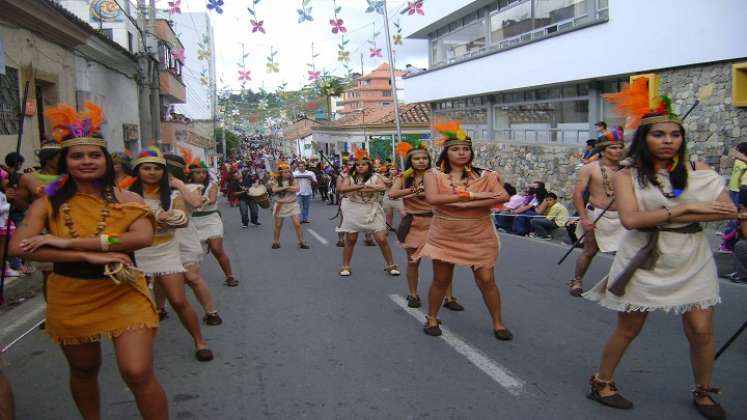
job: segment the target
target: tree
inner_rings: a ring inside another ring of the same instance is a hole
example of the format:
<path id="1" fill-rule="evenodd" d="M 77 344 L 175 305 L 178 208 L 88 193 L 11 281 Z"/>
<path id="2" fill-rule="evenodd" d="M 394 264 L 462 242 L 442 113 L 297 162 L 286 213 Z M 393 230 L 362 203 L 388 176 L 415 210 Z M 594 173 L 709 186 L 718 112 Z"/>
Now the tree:
<path id="1" fill-rule="evenodd" d="M 241 143 L 241 138 L 236 134 L 230 130 L 226 130 L 225 133 L 226 142 L 226 146 L 229 155 L 232 152 L 238 151 Z M 217 144 L 217 152 L 227 157 L 227 154 L 223 153 L 222 146 L 222 128 L 217 128 L 214 133 Z"/>
<path id="2" fill-rule="evenodd" d="M 319 81 L 319 88 L 321 95 L 326 98 L 326 102 L 329 120 L 332 121 L 331 98 L 333 97 L 340 96 L 344 92 L 345 88 L 344 84 L 337 78 L 333 76 L 323 76 Z"/>

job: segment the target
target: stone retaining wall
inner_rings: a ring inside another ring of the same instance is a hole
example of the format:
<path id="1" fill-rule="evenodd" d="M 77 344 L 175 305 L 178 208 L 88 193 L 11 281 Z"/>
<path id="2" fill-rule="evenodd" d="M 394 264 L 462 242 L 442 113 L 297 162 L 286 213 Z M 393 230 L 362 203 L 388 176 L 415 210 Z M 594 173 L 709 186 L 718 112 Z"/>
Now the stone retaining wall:
<path id="1" fill-rule="evenodd" d="M 699 92 L 712 91 L 691 114 L 685 123 L 691 156 L 708 163 L 723 175 L 729 176 L 732 164 L 732 149 L 738 143 L 747 141 L 747 108 L 736 108 L 732 106 L 731 89 L 731 62 L 725 62 L 657 71 L 661 78 L 661 91 L 672 98 L 674 111 L 683 114 L 695 101 Z M 500 171 L 506 181 L 520 189 L 536 179 L 545 182 L 548 190 L 557 193 L 566 203 L 570 200 L 583 146 L 527 144 L 497 140 L 477 143 L 476 165 Z M 628 142 L 633 133 L 627 133 Z"/>

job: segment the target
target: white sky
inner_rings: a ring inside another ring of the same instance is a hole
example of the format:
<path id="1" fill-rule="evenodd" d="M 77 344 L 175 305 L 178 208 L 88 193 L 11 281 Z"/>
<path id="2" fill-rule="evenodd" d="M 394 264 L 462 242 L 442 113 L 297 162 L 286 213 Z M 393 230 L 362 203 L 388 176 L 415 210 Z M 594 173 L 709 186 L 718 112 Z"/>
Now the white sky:
<path id="1" fill-rule="evenodd" d="M 307 64 L 311 64 L 311 45 L 319 56 L 315 60 L 316 68 L 341 76 L 345 74 L 343 64 L 337 61 L 337 45 L 340 41 L 340 35 L 332 33 L 329 21 L 334 15 L 332 0 L 310 0 L 312 22 L 297 23 L 299 15 L 296 10 L 301 8 L 301 0 L 261 0 L 256 6 L 257 20 L 263 20 L 266 34 L 252 33 L 251 17 L 247 9 L 252 0 L 224 0 L 224 14 L 210 12 L 215 38 L 217 76 L 219 89 L 226 86 L 232 89 L 240 88 L 238 73 L 243 44 L 246 52 L 250 54 L 246 61 L 252 80 L 245 86 L 255 90 L 262 87 L 270 91 L 283 82 L 289 83 L 286 89 L 297 89 L 308 82 Z M 352 59 L 349 64 L 354 71 L 360 72 L 362 53 L 364 70 L 368 72 L 386 60 L 386 42 L 383 25 L 383 15 L 364 12 L 368 6 L 366 0 L 337 0 L 337 5 L 343 7 L 338 16 L 343 19 L 348 32 L 344 35 L 351 41 L 346 45 Z M 404 39 L 404 45 L 395 46 L 397 68 L 404 68 L 407 63 L 421 68 L 427 66 L 427 41 Z M 407 2 L 403 0 L 387 0 L 392 36 L 396 33 L 393 22 L 399 19 L 404 27 L 406 19 L 424 19 L 419 15 L 399 15 Z M 207 0 L 182 0 L 182 12 L 205 12 Z M 376 39 L 378 49 L 382 48 L 383 58 L 369 58 L 369 40 L 373 39 L 373 23 L 380 34 Z M 267 74 L 265 67 L 271 46 L 279 53 L 274 58 L 279 65 L 280 73 Z M 168 9 L 168 0 L 157 0 L 157 8 Z M 186 51 L 187 55 L 196 54 L 196 51 Z M 426 1 L 423 9 L 428 13 Z"/>

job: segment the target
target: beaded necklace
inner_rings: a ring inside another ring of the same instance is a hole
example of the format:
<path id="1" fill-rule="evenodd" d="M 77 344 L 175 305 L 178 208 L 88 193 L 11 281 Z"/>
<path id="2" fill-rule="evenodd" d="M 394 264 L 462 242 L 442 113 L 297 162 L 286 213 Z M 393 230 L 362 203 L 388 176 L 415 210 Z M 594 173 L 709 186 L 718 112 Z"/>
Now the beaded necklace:
<path id="1" fill-rule="evenodd" d="M 459 188 L 462 188 L 461 191 L 462 192 L 468 191 L 470 184 L 470 182 L 471 174 L 467 174 L 469 175 L 464 179 L 464 184 L 462 185 L 455 185 L 457 184 L 451 174 L 449 173 L 450 174 L 446 174 L 449 181 L 449 184 L 451 189 L 454 194 L 458 194 L 460 192 Z"/>
<path id="2" fill-rule="evenodd" d="M 614 188 L 609 178 L 608 173 L 607 167 L 600 162 L 599 161 L 599 165 L 602 175 L 602 181 L 606 196 L 610 198 L 614 196 Z"/>
<path id="3" fill-rule="evenodd" d="M 72 219 L 70 212 L 71 208 L 68 203 L 64 203 L 60 206 L 63 216 L 63 220 L 72 238 L 78 238 L 79 234 Z M 107 225 L 107 220 L 111 213 L 110 208 L 111 202 L 105 199 L 104 207 L 101 209 L 99 222 L 96 224 L 97 230 L 91 237 L 97 237 L 102 234 Z"/>
<path id="4" fill-rule="evenodd" d="M 356 191 L 357 194 L 365 205 L 369 202 L 374 198 L 375 198 L 375 194 L 370 193 L 366 192 Z M 362 185 L 365 185 L 367 181 L 364 181 L 362 184 L 358 182 L 358 181 L 357 177 L 356 177 L 352 179 L 355 186 Z M 372 175 L 372 177 L 374 176 L 376 175 Z"/>

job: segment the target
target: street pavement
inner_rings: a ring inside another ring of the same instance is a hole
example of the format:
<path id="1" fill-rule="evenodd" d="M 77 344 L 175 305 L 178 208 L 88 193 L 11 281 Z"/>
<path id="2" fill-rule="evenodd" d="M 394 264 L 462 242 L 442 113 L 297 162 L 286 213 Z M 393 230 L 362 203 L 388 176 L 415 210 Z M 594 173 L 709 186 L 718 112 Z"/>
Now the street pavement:
<path id="1" fill-rule="evenodd" d="M 334 223 L 328 220 L 337 208 L 312 201 L 312 223 L 303 225 L 311 250 L 299 250 L 289 221 L 284 227 L 281 250 L 271 250 L 272 223 L 270 210 L 261 210 L 259 227 L 240 229 L 238 209 L 224 207 L 225 245 L 241 283 L 237 288 L 224 287 L 217 263 L 208 255 L 203 270 L 215 294 L 224 324 L 202 328 L 217 358 L 208 364 L 195 361 L 190 340 L 174 314 L 162 323 L 157 339 L 155 361 L 159 377 L 169 397 L 171 419 L 700 419 L 692 406 L 689 388 L 692 382 L 687 345 L 678 316 L 653 312 L 641 336 L 630 348 L 615 377 L 621 389 L 636 405 L 632 411 L 618 411 L 601 406 L 585 398 L 589 376 L 595 371 L 603 343 L 615 324 L 615 312 L 567 294 L 565 284 L 572 274 L 574 257 L 557 267 L 556 263 L 566 249 L 555 243 L 501 234 L 501 255 L 495 270 L 504 303 L 504 321 L 516 336 L 512 342 L 500 342 L 493 338 L 490 320 L 470 273 L 462 267 L 455 272 L 455 294 L 466 308 L 464 312 L 441 311 L 440 317 L 447 332 L 442 339 L 427 336 L 421 331 L 423 311 L 402 308 L 407 293 L 405 276 L 388 277 L 378 247 L 356 246 L 350 278 L 338 277 L 341 249 L 335 247 Z M 19 419 L 79 419 L 68 390 L 66 365 L 61 353 L 42 332 L 35 331 L 6 354 L 7 371 L 13 384 Z M 723 388 L 720 400 L 732 419 L 747 419 L 747 336 L 742 336 L 716 363 L 714 384 Z M 101 380 L 103 417 L 110 420 L 138 418 L 133 397 L 119 377 L 110 344 L 106 342 Z M 718 345 L 722 344 L 746 318 L 747 287 L 721 282 L 724 303 L 718 307 L 715 328 Z M 611 262 L 609 255 L 596 258 L 587 278 L 587 288 L 604 275 Z M 430 261 L 424 261 L 420 296 L 425 300 L 431 274 Z M 391 237 L 398 263 L 404 268 L 405 258 Z"/>

